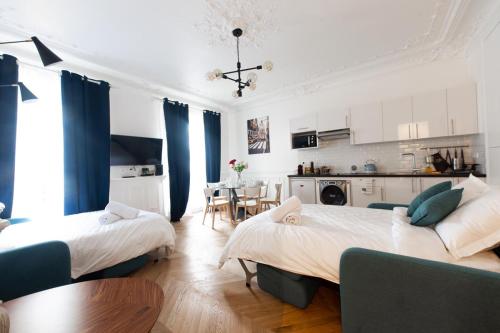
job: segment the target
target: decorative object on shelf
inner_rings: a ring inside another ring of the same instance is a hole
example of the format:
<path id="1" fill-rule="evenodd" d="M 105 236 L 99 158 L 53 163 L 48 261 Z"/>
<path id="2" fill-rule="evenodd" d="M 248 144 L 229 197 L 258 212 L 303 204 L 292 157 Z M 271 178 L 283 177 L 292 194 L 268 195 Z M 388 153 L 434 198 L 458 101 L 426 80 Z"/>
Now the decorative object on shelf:
<path id="1" fill-rule="evenodd" d="M 246 169 L 248 169 L 248 163 L 246 163 L 243 161 L 237 162 L 237 160 L 236 159 L 232 159 L 229 163 L 230 167 L 237 173 L 238 180 L 237 178 L 237 185 L 241 186 L 243 183 L 241 177 L 241 173 Z"/>
<path id="2" fill-rule="evenodd" d="M 34 101 L 38 99 L 36 95 L 35 95 L 25 86 L 23 82 L 19 82 L 17 83 L 0 85 L 0 88 L 5 87 L 17 87 L 19 88 L 22 102 L 30 102 Z"/>
<path id="3" fill-rule="evenodd" d="M 248 154 L 257 154 L 270 153 L 270 147 L 269 124 L 269 116 L 265 116 L 263 117 L 255 118 L 247 120 L 247 132 Z"/>
<path id="4" fill-rule="evenodd" d="M 273 68 L 273 63 L 270 61 L 266 61 L 261 65 L 254 67 L 242 69 L 240 60 L 239 51 L 239 37 L 241 37 L 244 31 L 240 28 L 237 28 L 232 31 L 233 36 L 237 38 L 237 69 L 232 71 L 224 72 L 220 69 L 216 69 L 211 72 L 207 73 L 207 78 L 210 82 L 216 79 L 227 79 L 237 83 L 238 89 L 233 92 L 233 97 L 237 98 L 242 97 L 242 90 L 247 87 L 252 91 L 256 89 L 257 75 L 253 72 L 248 73 L 246 82 L 241 77 L 242 72 L 254 70 L 259 70 L 263 69 L 270 72 Z M 230 74 L 234 74 L 237 73 L 237 79 L 227 76 Z"/>
<path id="5" fill-rule="evenodd" d="M 1 305 L 2 302 L 0 300 L 0 333 L 8 333 L 10 328 L 10 323 L 9 316 L 7 310 L 3 307 Z"/>
<path id="6" fill-rule="evenodd" d="M 38 52 L 43 64 L 45 67 L 61 61 L 63 60 L 60 58 L 54 53 L 37 38 L 37 37 L 34 36 L 27 40 L 0 42 L 0 45 L 7 44 L 24 43 L 33 42 Z"/>

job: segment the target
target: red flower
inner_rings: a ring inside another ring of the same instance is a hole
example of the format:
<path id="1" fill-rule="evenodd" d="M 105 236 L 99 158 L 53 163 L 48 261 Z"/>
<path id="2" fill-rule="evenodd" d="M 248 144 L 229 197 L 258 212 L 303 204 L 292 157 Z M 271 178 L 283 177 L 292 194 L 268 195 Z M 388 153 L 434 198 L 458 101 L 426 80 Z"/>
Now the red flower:
<path id="1" fill-rule="evenodd" d="M 233 159 L 229 161 L 230 166 L 231 165 L 234 165 L 236 163 L 236 159 Z"/>

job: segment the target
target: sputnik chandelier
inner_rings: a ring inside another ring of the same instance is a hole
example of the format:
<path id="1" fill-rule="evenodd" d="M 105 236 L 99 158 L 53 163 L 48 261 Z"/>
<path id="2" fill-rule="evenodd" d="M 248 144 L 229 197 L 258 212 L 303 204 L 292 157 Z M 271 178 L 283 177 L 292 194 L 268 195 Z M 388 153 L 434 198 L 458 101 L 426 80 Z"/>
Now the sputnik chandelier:
<path id="1" fill-rule="evenodd" d="M 257 75 L 253 72 L 248 73 L 246 81 L 242 80 L 241 76 L 242 72 L 250 71 L 255 70 L 259 70 L 263 69 L 269 72 L 273 69 L 273 63 L 270 61 L 266 61 L 261 65 L 254 67 L 243 69 L 241 67 L 239 52 L 239 37 L 241 37 L 243 33 L 242 29 L 237 28 L 232 31 L 233 36 L 237 38 L 237 69 L 229 72 L 224 72 L 220 69 L 216 69 L 208 73 L 207 74 L 207 80 L 212 81 L 218 79 L 225 79 L 230 80 L 237 83 L 238 89 L 233 92 L 233 97 L 237 98 L 242 97 L 242 90 L 247 87 L 252 91 L 256 89 Z M 228 75 L 237 73 L 237 79 L 228 76 Z"/>

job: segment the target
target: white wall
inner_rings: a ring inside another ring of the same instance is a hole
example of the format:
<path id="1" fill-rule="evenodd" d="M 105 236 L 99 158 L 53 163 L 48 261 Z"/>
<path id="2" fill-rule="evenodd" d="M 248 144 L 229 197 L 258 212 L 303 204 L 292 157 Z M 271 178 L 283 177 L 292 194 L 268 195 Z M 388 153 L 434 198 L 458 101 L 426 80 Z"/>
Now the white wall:
<path id="1" fill-rule="evenodd" d="M 231 137 L 237 144 L 236 149 L 237 153 L 236 158 L 249 162 L 249 170 L 245 172 L 247 176 L 259 178 L 281 179 L 286 183 L 286 175 L 294 172 L 305 155 L 318 161 L 331 159 L 336 150 L 317 150 L 316 152 L 306 153 L 290 149 L 289 120 L 308 113 L 314 113 L 326 110 L 332 110 L 348 106 L 412 95 L 416 93 L 441 89 L 454 86 L 474 79 L 469 67 L 465 60 L 450 60 L 415 66 L 407 69 L 390 72 L 367 78 L 331 85 L 315 93 L 295 96 L 284 100 L 253 108 L 243 108 L 234 118 L 235 133 Z M 271 154 L 248 155 L 246 137 L 246 119 L 267 115 L 270 117 L 270 138 Z M 364 149 L 370 150 L 371 157 L 384 161 L 384 149 L 393 147 L 389 144 L 359 146 L 355 147 L 351 146 L 346 142 L 340 154 L 348 157 L 350 152 L 354 152 Z M 482 146 L 482 139 L 477 137 L 468 139 L 475 145 Z"/>
<path id="2" fill-rule="evenodd" d="M 487 162 L 488 183 L 500 185 L 500 133 L 498 125 L 500 120 L 500 66 L 498 62 L 500 54 L 500 3 L 492 13 L 491 11 L 489 19 L 484 25 L 470 49 L 469 63 L 471 72 L 478 83 L 478 91 L 480 114 L 480 121 L 482 122 L 485 134 L 485 151 Z"/>

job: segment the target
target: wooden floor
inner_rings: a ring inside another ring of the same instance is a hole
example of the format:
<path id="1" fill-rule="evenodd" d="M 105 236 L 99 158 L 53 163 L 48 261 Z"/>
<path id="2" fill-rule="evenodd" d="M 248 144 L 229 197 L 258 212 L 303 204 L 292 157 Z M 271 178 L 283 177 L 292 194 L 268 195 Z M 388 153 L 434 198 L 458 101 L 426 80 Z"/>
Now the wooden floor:
<path id="1" fill-rule="evenodd" d="M 198 214 L 193 216 L 184 218 L 182 222 L 175 224 L 177 234 L 175 254 L 167 260 L 149 264 L 133 275 L 155 281 L 164 289 L 165 301 L 157 323 L 152 331 L 153 333 L 168 332 L 267 332 L 271 331 L 282 332 L 340 332 L 340 317 L 339 294 L 337 286 L 332 284 L 326 284 L 320 288 L 311 305 L 307 309 L 302 310 L 282 302 L 259 289 L 254 278 L 251 289 L 245 286 L 244 274 L 236 260 L 228 264 L 221 269 L 217 268 L 218 259 L 224 245 L 234 228 L 228 221 L 216 221 L 215 226 L 216 230 L 211 229 L 208 216 L 205 225 L 201 225 L 202 215 Z"/>

